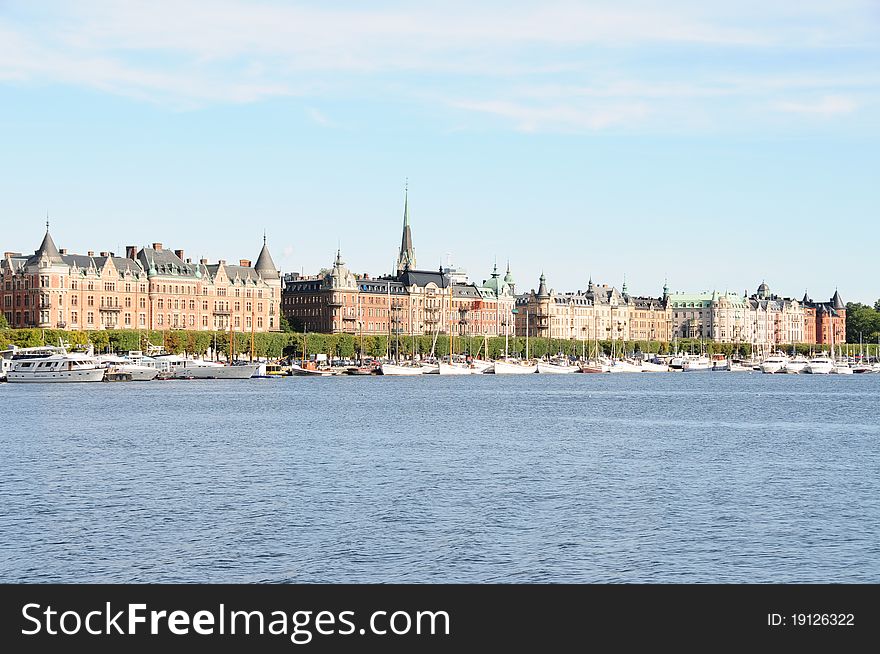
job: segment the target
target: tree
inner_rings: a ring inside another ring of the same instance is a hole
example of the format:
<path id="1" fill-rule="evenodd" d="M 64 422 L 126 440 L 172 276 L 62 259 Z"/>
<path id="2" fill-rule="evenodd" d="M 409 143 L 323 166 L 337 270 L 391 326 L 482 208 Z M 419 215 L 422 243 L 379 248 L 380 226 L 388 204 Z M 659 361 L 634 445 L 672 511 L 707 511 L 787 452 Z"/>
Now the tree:
<path id="1" fill-rule="evenodd" d="M 0 313 L 0 329 L 4 330 L 9 328 L 9 325 L 4 314 Z"/>

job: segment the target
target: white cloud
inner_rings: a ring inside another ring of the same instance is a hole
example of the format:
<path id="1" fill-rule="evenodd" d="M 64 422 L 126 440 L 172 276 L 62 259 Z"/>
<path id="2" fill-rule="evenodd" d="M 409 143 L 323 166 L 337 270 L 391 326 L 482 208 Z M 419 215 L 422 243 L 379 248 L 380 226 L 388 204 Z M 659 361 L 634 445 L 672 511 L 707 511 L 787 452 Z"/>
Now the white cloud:
<path id="1" fill-rule="evenodd" d="M 776 110 L 789 113 L 806 114 L 825 116 L 843 115 L 852 113 L 857 110 L 858 106 L 857 102 L 850 98 L 841 96 L 825 96 L 821 98 L 809 101 L 782 101 L 774 103 L 773 106 Z"/>
<path id="2" fill-rule="evenodd" d="M 326 127 L 331 127 L 335 126 L 335 123 L 321 111 L 313 107 L 307 107 L 306 110 L 307 115 L 317 124 Z"/>

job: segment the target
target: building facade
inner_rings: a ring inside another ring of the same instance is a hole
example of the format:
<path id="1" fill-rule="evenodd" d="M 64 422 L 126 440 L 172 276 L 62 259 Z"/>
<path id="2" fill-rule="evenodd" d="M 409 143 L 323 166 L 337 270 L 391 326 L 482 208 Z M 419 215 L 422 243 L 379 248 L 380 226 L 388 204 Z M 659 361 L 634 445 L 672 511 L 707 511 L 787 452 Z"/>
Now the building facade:
<path id="1" fill-rule="evenodd" d="M 394 274 L 377 277 L 354 273 L 347 267 L 339 250 L 332 266 L 310 277 L 292 273 L 284 277 L 281 311 L 294 329 L 314 332 L 377 335 L 411 335 L 452 334 L 460 336 L 502 336 L 506 333 L 514 335 L 514 282 L 509 266 L 503 278 L 496 267 L 489 278 L 480 284 L 469 281 L 464 271 L 448 267 L 433 271 L 417 269 L 408 208 L 408 197 L 405 196 L 403 231 Z"/>
<path id="2" fill-rule="evenodd" d="M 72 254 L 56 246 L 48 229 L 39 248 L 30 257 L 7 251 L 0 266 L 0 291 L 3 313 L 11 327 L 56 328 L 74 330 L 131 329 L 165 330 L 170 329 L 199 330 L 280 331 L 281 273 L 276 269 L 265 241 L 255 265 L 248 260 L 240 260 L 236 266 L 222 261 L 210 265 L 206 259 L 195 262 L 185 257 L 183 250 L 167 250 L 158 242 L 146 247 L 128 246 L 124 258 L 111 252 Z"/>
<path id="3" fill-rule="evenodd" d="M 590 280 L 585 291 L 562 293 L 547 288 L 546 279 L 543 273 L 539 280 L 538 289 L 519 295 L 516 301 L 516 331 L 521 335 L 527 334 L 540 338 L 547 338 L 592 341 L 599 340 L 623 341 L 642 340 L 669 341 L 671 323 L 666 294 L 658 298 L 629 296 L 625 283 L 620 292 L 612 286 L 595 284 Z"/>
<path id="4" fill-rule="evenodd" d="M 805 337 L 809 339 L 804 342 L 819 344 L 840 344 L 845 342 L 846 334 L 846 307 L 836 289 L 834 294 L 828 302 L 815 302 L 805 293 L 802 303 L 805 308 Z"/>

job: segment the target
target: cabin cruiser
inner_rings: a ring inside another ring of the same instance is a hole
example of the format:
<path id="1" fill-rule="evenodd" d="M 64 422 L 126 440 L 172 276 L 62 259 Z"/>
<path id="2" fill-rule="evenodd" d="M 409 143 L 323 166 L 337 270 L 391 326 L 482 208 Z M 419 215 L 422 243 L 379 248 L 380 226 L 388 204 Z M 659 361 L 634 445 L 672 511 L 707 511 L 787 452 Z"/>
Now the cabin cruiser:
<path id="1" fill-rule="evenodd" d="M 730 371 L 730 362 L 724 354 L 718 353 L 712 355 L 711 360 L 711 371 Z"/>
<path id="2" fill-rule="evenodd" d="M 684 372 L 705 371 L 712 369 L 712 362 L 708 357 L 701 355 L 696 357 L 688 357 L 683 360 L 681 368 Z"/>
<path id="3" fill-rule="evenodd" d="M 250 379 L 257 371 L 259 364 L 226 364 L 204 360 L 192 359 L 175 355 L 162 355 L 151 357 L 149 361 L 144 356 L 143 364 L 153 366 L 170 373 L 176 379 Z"/>
<path id="4" fill-rule="evenodd" d="M 75 353 L 68 353 L 65 347 L 12 348 L 4 353 L 4 359 L 8 358 L 12 364 L 7 373 L 7 382 L 12 383 L 57 382 L 98 382 L 103 380 L 105 371 L 91 354 Z"/>
<path id="5" fill-rule="evenodd" d="M 783 372 L 790 374 L 798 374 L 804 372 L 805 368 L 809 361 L 807 358 L 802 355 L 798 355 L 788 360 L 785 365 Z"/>
<path id="6" fill-rule="evenodd" d="M 667 364 L 661 363 L 654 361 L 643 360 L 641 364 L 641 372 L 669 372 L 669 367 Z"/>
<path id="7" fill-rule="evenodd" d="M 810 374 L 830 374 L 835 367 L 834 361 L 825 355 L 821 355 L 811 358 L 804 368 L 804 372 Z"/>
<path id="8" fill-rule="evenodd" d="M 850 375 L 854 374 L 853 370 L 847 363 L 843 362 L 837 362 L 831 370 L 831 374 L 835 374 Z"/>
<path id="9" fill-rule="evenodd" d="M 761 372 L 768 374 L 772 374 L 784 372 L 789 359 L 785 355 L 779 354 L 778 354 L 767 357 L 760 365 Z"/>

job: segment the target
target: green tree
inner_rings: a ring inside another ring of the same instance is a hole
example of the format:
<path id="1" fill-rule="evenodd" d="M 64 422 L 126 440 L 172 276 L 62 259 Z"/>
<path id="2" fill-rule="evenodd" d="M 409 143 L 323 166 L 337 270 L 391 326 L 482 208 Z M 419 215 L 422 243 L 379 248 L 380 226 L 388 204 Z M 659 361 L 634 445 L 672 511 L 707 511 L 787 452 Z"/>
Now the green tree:
<path id="1" fill-rule="evenodd" d="M 9 328 L 9 325 L 7 320 L 6 319 L 5 314 L 0 313 L 0 330 L 5 330 Z"/>

